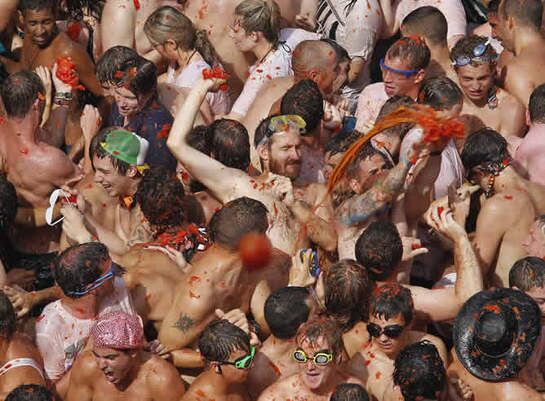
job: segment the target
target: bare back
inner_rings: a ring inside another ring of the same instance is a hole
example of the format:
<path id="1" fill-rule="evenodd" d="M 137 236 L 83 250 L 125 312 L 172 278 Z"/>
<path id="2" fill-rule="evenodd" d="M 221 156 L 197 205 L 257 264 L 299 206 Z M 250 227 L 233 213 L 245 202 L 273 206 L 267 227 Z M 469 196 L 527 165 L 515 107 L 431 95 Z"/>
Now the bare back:
<path id="1" fill-rule="evenodd" d="M 505 66 L 501 75 L 505 77 L 504 82 L 505 89 L 510 93 L 517 97 L 523 105 L 527 106 L 532 92 L 535 88 L 545 82 L 545 71 L 541 68 L 536 68 L 545 58 L 545 40 L 541 38 L 538 42 L 515 56 Z"/>

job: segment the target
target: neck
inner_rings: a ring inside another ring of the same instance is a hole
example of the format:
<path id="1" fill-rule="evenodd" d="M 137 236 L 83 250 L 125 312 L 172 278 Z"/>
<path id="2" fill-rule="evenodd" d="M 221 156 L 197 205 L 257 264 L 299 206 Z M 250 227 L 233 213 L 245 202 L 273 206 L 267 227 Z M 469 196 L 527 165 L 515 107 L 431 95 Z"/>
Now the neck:
<path id="1" fill-rule="evenodd" d="M 417 100 L 420 89 L 420 86 L 416 86 L 411 89 L 407 91 L 404 95 L 408 96 L 411 98 L 416 101 Z"/>
<path id="2" fill-rule="evenodd" d="M 257 43 L 253 50 L 253 52 L 256 57 L 258 61 L 257 63 L 259 64 L 263 62 L 265 58 L 272 49 L 274 45 L 265 40 L 261 40 L 261 41 Z"/>
<path id="3" fill-rule="evenodd" d="M 197 52 L 195 49 L 191 49 L 185 50 L 178 49 L 177 54 L 176 62 L 178 66 L 182 68 L 186 67 Z"/>
<path id="4" fill-rule="evenodd" d="M 62 306 L 66 309 L 75 317 L 79 319 L 90 319 L 95 317 L 97 313 L 97 309 L 96 300 L 95 296 L 87 295 L 81 298 L 75 299 L 67 297 L 62 298 L 61 301 Z"/>
<path id="5" fill-rule="evenodd" d="M 10 338 L 4 337 L 5 336 L 0 336 L 0 357 L 2 358 L 6 358 L 7 356 L 7 350 L 9 346 L 10 342 Z"/>
<path id="6" fill-rule="evenodd" d="M 515 171 L 512 166 L 508 166 L 495 178 L 494 191 L 496 194 L 521 186 L 522 182 L 520 177 Z"/>
<path id="7" fill-rule="evenodd" d="M 319 396 L 322 396 L 327 395 L 332 393 L 337 385 L 343 379 L 339 376 L 341 376 L 338 371 L 335 371 L 335 373 L 331 375 L 328 379 L 323 385 L 318 388 L 313 390 L 309 389 L 310 392 L 315 394 Z"/>
<path id="8" fill-rule="evenodd" d="M 22 118 L 10 118 L 9 120 L 12 130 L 19 138 L 32 141 L 37 142 L 37 136 L 39 127 L 38 125 L 30 113 L 26 117 Z"/>
<path id="9" fill-rule="evenodd" d="M 430 50 L 431 59 L 433 59 L 437 61 L 441 64 L 443 64 L 441 62 L 445 61 L 449 62 L 450 61 L 450 57 L 448 48 L 446 43 L 444 44 L 432 45 L 428 45 L 428 46 Z"/>
<path id="10" fill-rule="evenodd" d="M 531 28 L 519 28 L 515 34 L 514 47 L 514 51 L 515 55 L 518 55 L 525 50 L 532 48 L 538 48 L 543 46 L 543 38 L 541 33 Z"/>
<path id="11" fill-rule="evenodd" d="M 136 179 L 132 179 L 128 187 L 126 193 L 122 196 L 125 197 L 130 196 L 134 196 L 136 193 L 139 185 L 141 181 L 141 178 L 134 178 Z"/>
<path id="12" fill-rule="evenodd" d="M 118 390 L 123 391 L 128 388 L 130 384 L 134 381 L 138 374 L 141 364 L 141 354 L 139 353 L 134 359 L 133 364 L 130 369 L 126 376 L 118 383 L 114 384 L 114 385 Z"/>

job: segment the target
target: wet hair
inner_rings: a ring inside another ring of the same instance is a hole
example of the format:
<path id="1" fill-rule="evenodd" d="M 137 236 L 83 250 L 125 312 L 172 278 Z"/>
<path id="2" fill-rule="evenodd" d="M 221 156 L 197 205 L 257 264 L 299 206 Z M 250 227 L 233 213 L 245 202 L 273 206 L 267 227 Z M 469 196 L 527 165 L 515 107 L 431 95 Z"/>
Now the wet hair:
<path id="1" fill-rule="evenodd" d="M 370 158 L 376 155 L 380 156 L 383 160 L 385 164 L 385 167 L 389 169 L 393 167 L 392 163 L 384 153 L 375 148 L 371 142 L 367 142 L 359 151 L 356 158 L 352 162 L 348 167 L 347 172 L 347 177 L 352 178 L 356 178 L 360 163 L 366 159 Z"/>
<path id="2" fill-rule="evenodd" d="M 16 315 L 13 306 L 8 298 L 3 291 L 0 291 L 0 336 L 6 339 L 10 339 L 13 334 L 16 330 Z"/>
<path id="3" fill-rule="evenodd" d="M 345 61 L 350 61 L 351 59 L 347 50 L 336 41 L 332 39 L 328 38 L 323 38 L 319 40 L 323 42 L 324 42 L 331 46 L 335 53 L 337 62 L 338 63 Z"/>
<path id="4" fill-rule="evenodd" d="M 505 19 L 509 16 L 513 17 L 517 22 L 526 27 L 530 27 L 539 30 L 541 27 L 542 21 L 543 7 L 542 0 L 502 0 L 499 7 L 498 12 Z"/>
<path id="5" fill-rule="evenodd" d="M 319 317 L 303 323 L 299 328 L 296 335 L 296 343 L 300 345 L 304 342 L 308 342 L 313 346 L 317 346 L 317 343 L 320 338 L 324 339 L 329 345 L 329 349 L 333 354 L 334 359 L 338 359 L 342 355 L 343 349 L 342 331 L 335 320 L 327 317 Z"/>
<path id="6" fill-rule="evenodd" d="M 330 398 L 330 401 L 369 401 L 369 397 L 367 392 L 361 385 L 354 383 L 344 383 L 337 385 L 333 393 Z"/>
<path id="7" fill-rule="evenodd" d="M 329 152 L 331 156 L 336 154 L 343 153 L 358 139 L 363 135 L 361 132 L 355 130 L 351 132 L 341 132 L 333 136 L 328 142 L 325 147 L 325 152 Z"/>
<path id="8" fill-rule="evenodd" d="M 537 287 L 545 287 L 545 261 L 540 258 L 531 256 L 520 259 L 514 263 L 509 272 L 509 287 L 516 287 L 522 291 L 529 291 Z"/>
<path id="9" fill-rule="evenodd" d="M 384 117 L 402 107 L 410 107 L 416 103 L 412 98 L 408 96 L 398 95 L 394 95 L 387 100 L 382 106 L 378 115 L 376 119 L 376 122 L 380 121 Z M 386 129 L 382 132 L 387 135 L 396 135 L 402 138 L 406 135 L 408 131 L 414 127 L 414 124 L 410 123 L 402 123 L 393 127 Z"/>
<path id="10" fill-rule="evenodd" d="M 124 46 L 119 45 L 110 48 L 104 52 L 102 56 L 98 60 L 96 64 L 96 76 L 98 81 L 103 84 L 108 83 L 113 83 L 117 81 L 116 74 L 123 66 L 129 63 L 135 63 L 140 56 L 138 54 L 134 49 Z"/>
<path id="11" fill-rule="evenodd" d="M 58 0 L 19 0 L 19 8 L 24 15 L 24 11 L 31 10 L 35 11 L 44 10 L 51 10 L 55 12 L 57 8 Z"/>
<path id="12" fill-rule="evenodd" d="M 247 197 L 241 197 L 227 203 L 218 211 L 212 217 L 209 224 L 210 236 L 213 241 L 222 245 L 230 249 L 236 249 L 241 238 L 248 233 L 255 232 L 265 234 L 268 228 L 267 210 L 263 203 Z"/>
<path id="13" fill-rule="evenodd" d="M 306 123 L 306 129 L 307 133 L 312 133 L 319 126 L 324 114 L 323 103 L 323 98 L 320 90 L 317 84 L 313 81 L 309 79 L 304 79 L 292 86 L 283 96 L 281 102 L 281 114 L 286 115 L 290 114 L 295 115 L 299 115 Z"/>
<path id="14" fill-rule="evenodd" d="M 40 385 L 34 384 L 24 384 L 19 386 L 14 389 L 6 396 L 5 401 L 54 401 L 53 394 L 45 387 Z"/>
<path id="15" fill-rule="evenodd" d="M 394 384 L 400 387 L 403 396 L 405 401 L 415 401 L 425 399 L 438 400 L 440 392 L 443 391 L 446 385 L 446 371 L 442 360 L 435 346 L 430 341 L 423 341 L 411 344 L 404 348 L 395 359 L 393 376 Z"/>
<path id="16" fill-rule="evenodd" d="M 438 8 L 430 6 L 424 6 L 416 9 L 409 13 L 402 21 L 401 25 L 409 31 L 411 35 L 417 35 L 425 38 L 430 44 L 447 46 L 447 41 L 448 23 L 443 13 Z"/>
<path id="17" fill-rule="evenodd" d="M 130 59 L 120 64 L 118 69 L 114 75 L 114 83 L 117 87 L 122 86 L 131 91 L 138 99 L 153 94 L 157 88 L 157 68 L 154 63 L 140 56 L 134 59 Z M 119 77 L 115 77 L 117 73 Z"/>
<path id="18" fill-rule="evenodd" d="M 290 339 L 294 337 L 300 325 L 308 320 L 310 309 L 307 303 L 310 296 L 309 290 L 304 287 L 293 287 L 291 286 L 278 289 L 269 296 L 266 301 L 264 307 L 264 316 L 272 334 L 277 338 L 284 339 Z"/>
<path id="19" fill-rule="evenodd" d="M 42 81 L 36 73 L 29 71 L 21 71 L 10 75 L 5 79 L 0 90 L 0 94 L 7 116 L 13 118 L 24 118 L 30 110 L 36 99 L 45 94 L 45 90 Z"/>
<path id="20" fill-rule="evenodd" d="M 219 362 L 228 361 L 231 353 L 237 350 L 248 352 L 250 351 L 250 338 L 243 330 L 226 320 L 215 320 L 208 324 L 200 336 L 198 343 L 200 353 L 204 358 L 207 364 L 215 361 Z"/>
<path id="21" fill-rule="evenodd" d="M 248 132 L 244 126 L 239 121 L 228 119 L 220 119 L 213 122 L 209 127 L 208 135 L 210 143 L 210 155 L 221 163 L 228 167 L 246 171 L 250 164 L 250 145 Z"/>
<path id="22" fill-rule="evenodd" d="M 183 185 L 178 179 L 175 173 L 162 166 L 152 167 L 152 168 L 146 172 L 139 184 L 136 192 L 134 198 L 145 217 L 156 229 L 158 234 L 165 232 L 170 228 L 179 226 L 186 220 L 185 207 L 185 197 Z"/>
<path id="23" fill-rule="evenodd" d="M 545 83 L 535 88 L 532 93 L 529 100 L 529 104 L 528 108 L 531 122 L 535 124 L 540 124 L 545 123 Z"/>
<path id="24" fill-rule="evenodd" d="M 388 50 L 386 56 L 391 59 L 396 58 L 406 61 L 408 64 L 408 68 L 412 70 L 419 70 L 424 69 L 428 66 L 431 57 L 430 50 L 422 39 L 417 36 L 411 36 L 407 37 L 403 37 L 394 42 Z"/>
<path id="25" fill-rule="evenodd" d="M 361 265 L 350 259 L 343 259 L 330 266 L 324 273 L 323 279 L 324 283 L 325 301 L 326 313 L 338 323 L 341 329 L 345 332 L 352 328 L 358 321 L 367 321 L 369 300 L 369 296 L 372 288 L 367 272 Z"/>
<path id="26" fill-rule="evenodd" d="M 278 114 L 274 115 L 271 115 L 262 120 L 258 125 L 255 131 L 254 136 L 254 147 L 257 148 L 261 144 L 264 139 L 268 137 L 268 128 L 273 117 L 278 116 Z M 268 143 L 271 143 L 271 138 L 269 138 Z"/>
<path id="27" fill-rule="evenodd" d="M 501 164 L 508 154 L 507 143 L 504 137 L 492 129 L 484 128 L 471 135 L 466 139 L 461 156 L 462 162 L 466 171 L 470 171 L 473 168 L 480 165 L 485 165 Z"/>
<path id="28" fill-rule="evenodd" d="M 486 37 L 475 35 L 470 35 L 464 37 L 457 41 L 450 52 L 450 57 L 452 62 L 461 57 L 466 57 L 471 60 L 469 65 L 474 66 L 478 66 L 484 64 L 490 64 L 492 70 L 498 55 L 492 44 L 487 44 L 485 52 L 477 60 L 473 54 L 475 47 L 486 44 L 488 40 Z M 458 68 L 455 64 L 454 69 Z M 483 57 L 485 61 L 481 60 Z"/>
<path id="29" fill-rule="evenodd" d="M 65 295 L 71 298 L 80 298 L 72 293 L 84 290 L 86 286 L 92 283 L 103 274 L 103 270 L 102 266 L 106 261 L 110 260 L 107 247 L 103 244 L 98 242 L 91 242 L 69 247 L 60 254 L 55 262 L 54 271 L 55 280 Z"/>
<path id="30" fill-rule="evenodd" d="M 102 130 L 96 135 L 93 138 L 90 145 L 91 163 L 94 171 L 95 169 L 93 161 L 93 157 L 95 156 L 100 159 L 107 157 L 110 161 L 117 172 L 122 175 L 126 175 L 127 172 L 131 166 L 130 164 L 126 162 L 115 157 L 102 148 L 101 143 L 105 142 L 108 134 L 112 131 L 117 130 L 123 128 L 115 127 L 109 127 Z"/>
<path id="31" fill-rule="evenodd" d="M 248 34 L 252 32 L 261 32 L 267 41 L 275 45 L 277 44 L 280 27 L 281 16 L 279 7 L 274 0 L 244 0 L 235 7 L 235 15 L 240 17 L 240 25 Z"/>
<path id="32" fill-rule="evenodd" d="M 17 209 L 18 203 L 16 190 L 13 184 L 9 182 L 5 174 L 0 173 L 0 232 L 6 233 L 15 220 Z"/>
<path id="33" fill-rule="evenodd" d="M 210 155 L 211 151 L 210 138 L 210 131 L 208 126 L 200 125 L 193 128 L 189 133 L 187 137 L 187 142 L 190 146 L 204 154 Z"/>
<path id="34" fill-rule="evenodd" d="M 418 98 L 418 102 L 429 106 L 438 111 L 443 110 L 447 110 L 460 104 L 463 102 L 463 96 L 462 92 L 456 83 L 446 76 L 437 77 L 426 79 L 422 84 Z"/>
<path id="35" fill-rule="evenodd" d="M 207 64 L 213 67 L 220 65 L 219 57 L 209 40 L 206 30 L 197 30 L 190 19 L 175 8 L 170 6 L 163 6 L 154 11 L 146 20 L 143 29 L 148 38 L 154 43 L 162 45 L 168 40 L 172 40 L 185 51 L 192 50 L 197 50 Z"/>
<path id="36" fill-rule="evenodd" d="M 377 286 L 373 292 L 370 303 L 370 316 L 373 316 L 387 320 L 401 315 L 404 318 L 405 326 L 409 325 L 412 321 L 414 312 L 414 308 L 412 296 L 410 290 L 397 283 L 386 283 L 381 286 Z"/>
<path id="37" fill-rule="evenodd" d="M 105 2 L 105 0 L 66 0 L 66 4 L 67 12 L 70 18 L 76 21 L 83 21 L 84 15 L 84 9 L 88 10 L 89 15 L 95 18 L 100 21 Z"/>
<path id="38" fill-rule="evenodd" d="M 356 259 L 360 264 L 366 268 L 370 278 L 374 281 L 382 281 L 388 278 L 400 263 L 402 258 L 403 250 L 402 240 L 397 229 L 394 224 L 388 221 L 373 221 L 359 237 L 356 242 L 355 249 Z"/>
<path id="39" fill-rule="evenodd" d="M 500 2 L 501 4 L 501 0 L 490 0 L 487 7 L 487 13 L 498 13 Z"/>

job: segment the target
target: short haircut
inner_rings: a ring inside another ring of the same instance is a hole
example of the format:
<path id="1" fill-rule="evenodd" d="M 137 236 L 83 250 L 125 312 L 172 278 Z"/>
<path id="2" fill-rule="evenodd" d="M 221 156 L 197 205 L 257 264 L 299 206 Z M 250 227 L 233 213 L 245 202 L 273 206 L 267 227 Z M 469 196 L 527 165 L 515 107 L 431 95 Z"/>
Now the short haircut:
<path id="1" fill-rule="evenodd" d="M 5 401 L 54 401 L 53 394 L 45 387 L 40 385 L 34 384 L 24 384 L 19 386 L 14 389 L 6 396 Z"/>
<path id="2" fill-rule="evenodd" d="M 10 182 L 8 180 L 5 174 L 0 173 L 0 232 L 7 233 L 7 231 L 15 220 L 16 215 L 17 211 L 18 202 L 17 195 L 14 185 Z"/>
<path id="3" fill-rule="evenodd" d="M 213 122 L 209 127 L 208 132 L 210 143 L 210 155 L 224 165 L 231 168 L 235 168 L 243 171 L 247 170 L 250 164 L 250 145 L 248 132 L 244 126 L 239 121 L 228 119 L 220 119 Z"/>
<path id="4" fill-rule="evenodd" d="M 138 58 L 126 60 L 125 62 L 120 64 L 117 73 L 117 78 L 114 74 L 114 81 L 115 85 L 124 87 L 132 92 L 138 99 L 153 94 L 157 88 L 157 68 L 154 63 L 140 56 Z"/>
<path id="5" fill-rule="evenodd" d="M 342 331 L 335 320 L 325 317 L 319 317 L 302 324 L 296 334 L 296 343 L 301 344 L 306 341 L 310 343 L 311 346 L 317 346 L 318 339 L 324 339 L 329 345 L 329 351 L 333 352 L 334 359 L 338 358 L 342 355 L 343 349 Z"/>
<path id="6" fill-rule="evenodd" d="M 360 163 L 364 160 L 372 157 L 376 155 L 381 157 L 385 164 L 386 168 L 392 168 L 393 166 L 390 159 L 382 152 L 373 146 L 372 142 L 368 142 L 358 151 L 356 158 L 352 161 L 348 167 L 347 172 L 347 177 L 352 178 L 356 178 Z"/>
<path id="7" fill-rule="evenodd" d="M 226 320 L 216 320 L 208 324 L 200 336 L 198 343 L 200 352 L 207 364 L 215 361 L 219 362 L 228 361 L 231 353 L 237 350 L 248 352 L 250 351 L 250 339 L 248 334 L 238 327 Z"/>
<path id="8" fill-rule="evenodd" d="M 540 124 L 545 123 L 545 83 L 535 88 L 531 95 L 529 100 L 529 104 L 528 108 L 531 122 L 535 124 Z"/>
<path id="9" fill-rule="evenodd" d="M 376 287 L 371 297 L 370 308 L 370 316 L 374 316 L 386 320 L 400 316 L 404 317 L 405 326 L 409 325 L 412 321 L 414 312 L 414 308 L 412 296 L 410 290 L 397 283 L 386 283 L 381 286 Z"/>
<path id="10" fill-rule="evenodd" d="M 104 52 L 102 56 L 98 60 L 96 64 L 96 75 L 99 82 L 103 84 L 106 83 L 113 83 L 117 80 L 116 76 L 116 72 L 130 61 L 134 62 L 139 56 L 137 52 L 133 49 L 125 46 L 118 45 L 110 48 Z"/>
<path id="11" fill-rule="evenodd" d="M 351 59 L 347 50 L 336 41 L 332 39 L 328 38 L 323 38 L 319 40 L 322 41 L 330 45 L 333 49 L 335 51 L 337 62 L 350 61 Z"/>
<path id="12" fill-rule="evenodd" d="M 468 171 L 477 166 L 484 165 L 501 164 L 508 155 L 507 143 L 504 137 L 492 129 L 484 128 L 471 135 L 466 139 L 461 156 L 462 162 L 466 171 Z"/>
<path id="13" fill-rule="evenodd" d="M 487 13 L 498 13 L 500 2 L 501 4 L 501 0 L 490 0 L 488 4 L 487 11 Z"/>
<path id="14" fill-rule="evenodd" d="M 343 153 L 358 139 L 363 135 L 361 132 L 355 130 L 351 132 L 341 132 L 333 136 L 328 142 L 325 147 L 325 151 L 330 153 L 331 156 L 336 154 Z"/>
<path id="15" fill-rule="evenodd" d="M 10 339 L 13 334 L 16 330 L 16 315 L 13 306 L 8 298 L 3 291 L 0 291 L 0 336 L 5 339 Z"/>
<path id="16" fill-rule="evenodd" d="M 101 144 L 105 142 L 107 137 L 110 132 L 122 128 L 116 127 L 109 127 L 100 131 L 92 140 L 90 145 L 91 163 L 94 171 L 95 169 L 93 161 L 93 157 L 95 156 L 99 159 L 108 158 L 117 172 L 125 176 L 131 166 L 130 164 L 113 156 L 104 149 Z"/>
<path id="17" fill-rule="evenodd" d="M 248 233 L 255 232 L 265 234 L 268 228 L 267 210 L 263 203 L 247 197 L 241 197 L 227 203 L 218 211 L 212 217 L 209 224 L 211 239 L 215 242 L 230 249 L 236 249 L 242 237 Z"/>
<path id="18" fill-rule="evenodd" d="M 427 79 L 422 84 L 418 98 L 419 103 L 429 106 L 438 111 L 451 109 L 453 107 L 459 105 L 463 102 L 463 94 L 457 84 L 449 78 L 445 76 L 440 76 Z"/>
<path id="19" fill-rule="evenodd" d="M 280 24 L 281 16 L 279 7 L 274 0 L 244 0 L 235 7 L 235 15 L 241 17 L 240 22 L 241 26 L 247 33 L 256 32 L 261 32 L 267 40 L 275 45 L 278 41 L 278 36 L 280 28 Z"/>
<path id="20" fill-rule="evenodd" d="M 403 37 L 394 42 L 388 50 L 386 54 L 387 57 L 392 59 L 397 58 L 406 61 L 408 64 L 408 68 L 412 70 L 418 70 L 425 69 L 429 64 L 431 56 L 429 48 L 421 38 L 417 36 L 410 36 L 408 37 Z"/>
<path id="21" fill-rule="evenodd" d="M 394 224 L 388 221 L 379 221 L 372 222 L 365 230 L 356 241 L 355 249 L 356 259 L 368 272 L 370 278 L 374 281 L 382 281 L 388 278 L 400 263 L 402 258 L 403 250 L 402 240 L 398 231 Z"/>
<path id="22" fill-rule="evenodd" d="M 443 13 L 438 8 L 430 6 L 424 6 L 416 9 L 409 13 L 402 21 L 401 26 L 408 30 L 410 35 L 417 35 L 425 38 L 430 44 L 437 45 L 447 45 L 447 41 L 448 23 Z"/>
<path id="23" fill-rule="evenodd" d="M 402 107 L 409 107 L 414 106 L 415 102 L 412 98 L 408 96 L 398 95 L 394 95 L 387 100 L 383 105 L 380 110 L 375 122 L 376 123 L 386 116 Z M 407 133 L 410 130 L 415 126 L 411 123 L 401 123 L 393 127 L 389 128 L 382 131 L 383 134 L 388 135 L 395 135 L 403 138 Z"/>
<path id="24" fill-rule="evenodd" d="M 443 391 L 446 385 L 446 371 L 442 360 L 435 346 L 431 342 L 425 341 L 415 343 L 411 344 L 404 348 L 395 359 L 393 376 L 394 384 L 400 387 L 403 396 L 405 401 L 415 401 L 425 399 L 438 400 L 440 392 Z"/>
<path id="25" fill-rule="evenodd" d="M 281 102 L 281 113 L 284 115 L 299 115 L 306 123 L 306 132 L 313 132 L 319 125 L 324 115 L 323 102 L 323 98 L 320 90 L 317 84 L 313 81 L 309 79 L 304 79 L 291 87 L 283 96 Z"/>
<path id="26" fill-rule="evenodd" d="M 21 71 L 10 75 L 5 79 L 0 90 L 0 94 L 2 99 L 7 116 L 13 118 L 24 118 L 30 110 L 35 101 L 39 98 L 40 95 L 45 95 L 45 90 L 42 81 L 36 73 L 29 71 Z"/>
<path id="27" fill-rule="evenodd" d="M 504 20 L 508 16 L 512 17 L 521 25 L 525 27 L 530 27 L 536 30 L 540 30 L 542 21 L 543 5 L 541 0 L 502 0 L 499 7 L 499 12 Z"/>
<path id="28" fill-rule="evenodd" d="M 262 120 L 258 125 L 255 131 L 254 136 L 254 147 L 257 148 L 261 145 L 266 138 L 268 138 L 268 131 L 271 120 L 274 117 L 279 115 L 277 114 L 275 115 L 271 115 Z M 270 143 L 270 138 L 269 141 Z"/>
<path id="29" fill-rule="evenodd" d="M 454 61 L 462 57 L 471 59 L 469 65 L 474 66 L 478 66 L 484 64 L 490 64 L 492 69 L 496 62 L 498 55 L 494 47 L 490 44 L 487 45 L 488 38 L 477 35 L 469 35 L 458 40 L 451 50 L 450 55 L 451 60 Z M 475 48 L 481 45 L 486 45 L 486 51 L 478 58 L 476 58 L 473 53 Z M 458 68 L 455 64 L 453 68 L 457 69 Z"/>
<path id="30" fill-rule="evenodd" d="M 54 274 L 55 280 L 65 295 L 71 298 L 80 298 L 72 293 L 83 291 L 87 285 L 91 284 L 103 274 L 102 264 L 110 259 L 107 248 L 104 244 L 96 242 L 91 242 L 70 247 L 63 251 L 57 258 L 54 268 Z"/>
<path id="31" fill-rule="evenodd" d="M 300 325 L 308 320 L 310 309 L 307 303 L 311 294 L 308 289 L 304 287 L 295 287 L 291 286 L 278 289 L 267 298 L 264 308 L 264 316 L 272 334 L 277 338 L 284 339 L 290 339 L 294 337 Z"/>
<path id="32" fill-rule="evenodd" d="M 185 207 L 185 197 L 183 185 L 178 179 L 175 173 L 162 166 L 152 167 L 152 168 L 146 172 L 139 184 L 134 199 L 139 206 L 144 216 L 157 230 L 156 234 L 160 234 L 166 231 L 170 228 L 179 226 L 186 220 Z"/>
<path id="33" fill-rule="evenodd" d="M 509 287 L 516 287 L 523 291 L 529 291 L 537 287 L 545 287 L 545 261 L 540 258 L 531 256 L 533 257 L 526 257 L 516 261 L 509 271 Z"/>
<path id="34" fill-rule="evenodd" d="M 200 125 L 192 128 L 187 137 L 187 142 L 190 146 L 204 154 L 210 155 L 211 151 L 210 136 L 210 130 L 208 126 Z"/>
<path id="35" fill-rule="evenodd" d="M 333 393 L 330 398 L 330 401 L 369 401 L 369 397 L 367 392 L 361 385 L 354 383 L 344 383 L 337 385 Z"/>
<path id="36" fill-rule="evenodd" d="M 337 322 L 343 331 L 347 331 L 360 321 L 366 321 L 368 314 L 369 297 L 372 287 L 367 272 L 361 265 L 350 259 L 343 259 L 330 266 L 324 273 L 323 279 L 324 285 L 326 313 Z"/>
<path id="37" fill-rule="evenodd" d="M 57 8 L 58 0 L 20 0 L 19 4 L 19 8 L 23 13 L 27 10 L 31 10 L 35 11 L 42 10 L 50 10 L 55 11 Z"/>

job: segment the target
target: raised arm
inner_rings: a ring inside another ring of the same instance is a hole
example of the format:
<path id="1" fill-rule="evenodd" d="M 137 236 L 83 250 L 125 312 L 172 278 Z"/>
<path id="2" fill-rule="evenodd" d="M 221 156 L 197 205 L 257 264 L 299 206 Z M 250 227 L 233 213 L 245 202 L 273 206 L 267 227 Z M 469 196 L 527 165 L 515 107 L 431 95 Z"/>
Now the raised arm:
<path id="1" fill-rule="evenodd" d="M 107 0 L 102 13 L 101 26 L 102 51 L 104 52 L 110 48 L 119 45 L 125 46 L 131 48 L 135 48 L 135 32 L 136 10 L 132 0 Z"/>

